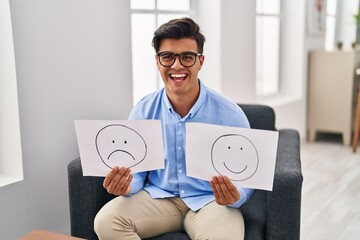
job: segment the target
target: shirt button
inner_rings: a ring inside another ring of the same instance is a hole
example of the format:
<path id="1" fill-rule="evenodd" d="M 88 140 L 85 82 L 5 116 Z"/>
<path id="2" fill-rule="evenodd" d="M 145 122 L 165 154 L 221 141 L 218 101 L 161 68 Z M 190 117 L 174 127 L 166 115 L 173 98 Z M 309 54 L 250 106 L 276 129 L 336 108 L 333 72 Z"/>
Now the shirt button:
<path id="1" fill-rule="evenodd" d="M 183 190 L 181 190 L 181 194 L 184 194 L 186 192 Z"/>
<path id="2" fill-rule="evenodd" d="M 180 123 L 178 123 L 178 126 L 181 127 L 183 125 Z"/>
<path id="3" fill-rule="evenodd" d="M 178 146 L 177 150 L 178 148 L 179 152 L 181 150 L 181 146 Z"/>
<path id="4" fill-rule="evenodd" d="M 181 169 L 177 172 L 182 173 L 182 169 Z"/>

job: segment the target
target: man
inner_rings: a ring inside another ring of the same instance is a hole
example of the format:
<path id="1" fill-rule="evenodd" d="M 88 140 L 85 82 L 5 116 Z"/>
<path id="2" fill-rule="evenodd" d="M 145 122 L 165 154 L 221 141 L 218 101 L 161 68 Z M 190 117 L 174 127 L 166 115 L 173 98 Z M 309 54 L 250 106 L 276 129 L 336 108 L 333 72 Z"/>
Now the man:
<path id="1" fill-rule="evenodd" d="M 186 155 L 185 146 L 185 122 L 197 122 L 238 127 L 249 127 L 248 121 L 244 113 L 238 106 L 206 87 L 198 78 L 198 74 L 204 62 L 203 49 L 205 38 L 200 32 L 199 26 L 190 18 L 173 19 L 162 25 L 155 31 L 152 43 L 156 52 L 156 62 L 165 86 L 164 88 L 143 98 L 134 108 L 130 115 L 129 119 L 160 119 L 162 123 L 164 145 L 165 169 L 139 173 L 131 174 L 130 169 L 123 167 L 116 167 L 109 172 L 103 184 L 109 193 L 119 196 L 108 203 L 100 210 L 95 219 L 95 230 L 100 239 L 139 239 L 151 237 L 174 231 L 185 231 L 193 239 L 244 239 L 244 223 L 242 215 L 238 208 L 252 195 L 253 190 L 243 188 L 237 189 L 226 176 L 214 176 L 210 182 L 201 180 L 186 176 L 185 159 Z"/>

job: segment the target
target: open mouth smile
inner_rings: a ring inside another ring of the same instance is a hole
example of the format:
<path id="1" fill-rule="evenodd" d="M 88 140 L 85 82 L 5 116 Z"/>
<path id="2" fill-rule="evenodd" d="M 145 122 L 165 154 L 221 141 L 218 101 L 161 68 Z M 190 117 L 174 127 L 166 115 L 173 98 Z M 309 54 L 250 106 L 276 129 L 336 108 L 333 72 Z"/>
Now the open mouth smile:
<path id="1" fill-rule="evenodd" d="M 172 80 L 178 82 L 185 80 L 187 78 L 188 74 L 182 73 L 176 73 L 178 74 L 173 73 L 169 75 Z"/>

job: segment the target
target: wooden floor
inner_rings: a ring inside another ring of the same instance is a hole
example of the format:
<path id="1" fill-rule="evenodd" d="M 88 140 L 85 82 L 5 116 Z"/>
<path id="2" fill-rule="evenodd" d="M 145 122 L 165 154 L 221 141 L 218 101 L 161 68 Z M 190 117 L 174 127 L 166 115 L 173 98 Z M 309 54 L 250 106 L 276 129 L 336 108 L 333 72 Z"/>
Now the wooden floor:
<path id="1" fill-rule="evenodd" d="M 324 134 L 321 136 L 318 135 L 316 142 L 302 142 L 301 149 L 301 153 L 302 169 L 304 178 L 302 196 L 301 236 L 301 240 L 360 240 L 360 144 L 356 153 L 353 153 L 350 146 L 343 146 L 341 142 L 341 136 L 337 135 Z"/>

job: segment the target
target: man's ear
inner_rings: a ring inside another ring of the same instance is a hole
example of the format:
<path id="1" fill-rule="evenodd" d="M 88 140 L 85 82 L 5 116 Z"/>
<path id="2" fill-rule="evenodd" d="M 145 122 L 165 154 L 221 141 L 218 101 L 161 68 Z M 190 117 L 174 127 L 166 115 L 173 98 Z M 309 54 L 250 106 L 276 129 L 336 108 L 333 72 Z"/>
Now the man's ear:
<path id="1" fill-rule="evenodd" d="M 205 60 L 205 56 L 204 55 L 200 55 L 202 56 L 199 56 L 199 60 L 200 64 L 199 71 L 200 71 Z"/>
<path id="2" fill-rule="evenodd" d="M 155 53 L 155 58 L 156 64 L 158 69 L 160 69 L 160 64 L 158 58 L 158 57 Z"/>

